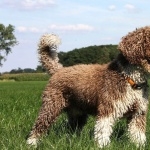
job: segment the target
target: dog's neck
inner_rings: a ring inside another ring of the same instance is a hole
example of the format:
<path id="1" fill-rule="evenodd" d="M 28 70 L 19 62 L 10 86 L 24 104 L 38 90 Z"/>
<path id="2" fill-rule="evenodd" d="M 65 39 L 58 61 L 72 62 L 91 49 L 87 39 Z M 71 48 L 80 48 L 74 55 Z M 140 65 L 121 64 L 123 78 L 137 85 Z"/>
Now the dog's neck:
<path id="1" fill-rule="evenodd" d="M 128 81 L 132 87 L 134 87 L 138 89 L 143 88 L 141 87 L 147 85 L 147 77 L 146 77 L 147 75 L 143 68 L 139 65 L 135 65 L 130 63 L 129 62 L 122 54 L 119 54 L 116 60 L 114 60 L 111 64 L 110 62 L 109 68 L 116 71 Z"/>

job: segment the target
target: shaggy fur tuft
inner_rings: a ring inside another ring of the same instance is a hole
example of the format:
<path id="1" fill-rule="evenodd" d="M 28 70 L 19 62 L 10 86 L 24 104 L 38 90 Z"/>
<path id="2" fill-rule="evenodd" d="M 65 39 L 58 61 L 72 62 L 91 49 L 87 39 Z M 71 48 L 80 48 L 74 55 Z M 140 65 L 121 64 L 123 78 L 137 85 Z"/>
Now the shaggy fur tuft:
<path id="1" fill-rule="evenodd" d="M 96 116 L 96 122 L 94 130 L 94 138 L 100 148 L 104 147 L 110 143 L 110 137 L 113 131 L 113 126 L 118 119 L 125 117 L 128 123 L 128 135 L 132 142 L 133 142 L 138 146 L 144 146 L 146 141 L 145 130 L 146 132 L 146 117 L 148 105 L 148 95 L 147 72 L 150 72 L 150 26 L 137 29 L 126 36 L 122 38 L 122 40 L 119 44 L 118 48 L 121 52 L 116 59 L 108 64 L 102 65 L 97 64 L 93 65 L 77 65 L 70 67 L 63 67 L 58 61 L 57 53 L 52 49 L 56 49 L 59 42 L 58 38 L 54 35 L 45 35 L 40 39 L 39 50 L 40 58 L 43 65 L 52 75 L 50 80 L 43 93 L 42 98 L 43 102 L 37 119 L 28 137 L 27 144 L 36 145 L 40 137 L 44 133 L 46 133 L 51 124 L 55 121 L 58 115 L 64 110 L 68 116 L 68 122 L 72 129 L 76 130 L 77 126 L 81 130 L 85 124 L 89 113 L 90 114 Z"/>
<path id="2" fill-rule="evenodd" d="M 62 68 L 62 66 L 59 62 L 58 56 L 57 55 L 57 51 L 56 53 L 58 45 L 62 42 L 60 40 L 57 35 L 51 34 L 46 34 L 42 36 L 40 40 L 39 45 L 38 52 L 40 56 L 40 61 L 42 64 L 44 68 L 46 68 L 49 73 L 50 74 L 51 74 L 55 73 L 58 69 Z"/>
<path id="3" fill-rule="evenodd" d="M 145 65 L 146 65 L 150 64 L 147 62 L 150 61 L 150 52 L 149 48 L 150 44 L 150 27 L 148 26 L 141 28 L 134 30 L 136 31 L 131 32 L 127 35 L 122 38 L 122 40 L 119 44 L 118 48 L 126 58 L 131 64 L 141 65 L 142 62 L 142 65 L 145 61 Z M 146 70 L 148 69 L 149 71 L 148 67 Z"/>

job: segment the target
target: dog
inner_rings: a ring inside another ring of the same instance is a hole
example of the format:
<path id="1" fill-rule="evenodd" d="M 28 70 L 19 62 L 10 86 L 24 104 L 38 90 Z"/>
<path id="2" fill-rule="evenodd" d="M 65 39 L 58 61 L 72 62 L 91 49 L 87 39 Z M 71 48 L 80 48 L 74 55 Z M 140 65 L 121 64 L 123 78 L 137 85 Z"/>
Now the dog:
<path id="1" fill-rule="evenodd" d="M 59 62 L 57 51 L 58 45 L 61 43 L 59 37 L 53 34 L 46 34 L 41 37 L 38 50 L 40 56 L 40 60 L 42 64 L 52 76 L 51 77 L 42 95 L 42 105 L 37 118 L 28 136 L 27 143 L 31 145 L 37 145 L 40 138 L 48 129 L 64 109 L 68 116 L 68 123 L 73 130 L 77 128 L 82 129 L 87 120 L 88 114 L 96 116 L 96 121 L 94 129 L 94 139 L 100 148 L 110 144 L 110 137 L 113 131 L 113 127 L 116 121 L 124 117 L 128 120 L 128 135 L 131 141 L 137 146 L 144 146 L 146 142 L 146 117 L 148 109 L 148 92 L 147 75 L 150 71 L 150 26 L 146 26 L 137 29 L 129 33 L 121 39 L 121 41 L 118 45 L 118 49 L 120 52 L 115 60 L 105 65 L 95 64 L 84 64 L 68 67 L 64 67 Z"/>

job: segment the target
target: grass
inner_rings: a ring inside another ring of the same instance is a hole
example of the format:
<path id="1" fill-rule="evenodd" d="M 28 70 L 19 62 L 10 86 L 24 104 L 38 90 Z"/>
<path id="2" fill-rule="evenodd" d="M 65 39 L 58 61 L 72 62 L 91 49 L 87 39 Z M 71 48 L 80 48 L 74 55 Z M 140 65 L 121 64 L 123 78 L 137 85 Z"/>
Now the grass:
<path id="1" fill-rule="evenodd" d="M 39 109 L 41 105 L 41 94 L 46 84 L 46 81 L 33 81 L 29 82 L 28 81 L 24 82 L 0 82 L 0 150 L 31 150 L 36 148 L 27 146 L 25 139 L 29 132 L 37 116 Z M 43 137 L 37 149 L 40 150 L 98 150 L 98 149 L 94 141 L 93 132 L 95 120 L 92 116 L 89 117 L 88 122 L 84 128 L 80 135 L 74 134 L 69 133 L 68 129 L 66 127 L 66 115 L 62 114 L 58 119 L 55 124 L 53 124 L 49 131 L 48 135 Z M 123 120 L 118 122 L 114 128 L 114 131 L 111 137 L 111 143 L 109 147 L 102 148 L 104 150 L 136 150 L 136 148 L 128 139 L 126 135 L 126 124 L 125 120 Z M 150 112 L 148 115 L 147 130 L 146 134 L 147 136 L 147 142 L 145 150 L 150 150 Z"/>

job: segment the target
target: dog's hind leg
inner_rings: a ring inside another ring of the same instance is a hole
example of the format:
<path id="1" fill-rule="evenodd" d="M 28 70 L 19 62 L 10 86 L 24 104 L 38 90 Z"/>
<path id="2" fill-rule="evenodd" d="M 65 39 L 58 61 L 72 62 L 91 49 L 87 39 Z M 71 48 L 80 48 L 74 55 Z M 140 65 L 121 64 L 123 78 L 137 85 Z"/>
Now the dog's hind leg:
<path id="1" fill-rule="evenodd" d="M 39 115 L 31 131 L 27 140 L 27 144 L 34 145 L 36 146 L 38 141 L 38 140 L 43 133 L 47 132 L 47 131 L 49 127 L 56 119 L 56 118 L 60 113 L 65 106 L 65 101 L 63 97 L 63 95 L 60 90 L 59 92 L 57 89 L 48 88 L 44 91 L 43 96 L 43 101 L 42 106 L 40 110 Z"/>

